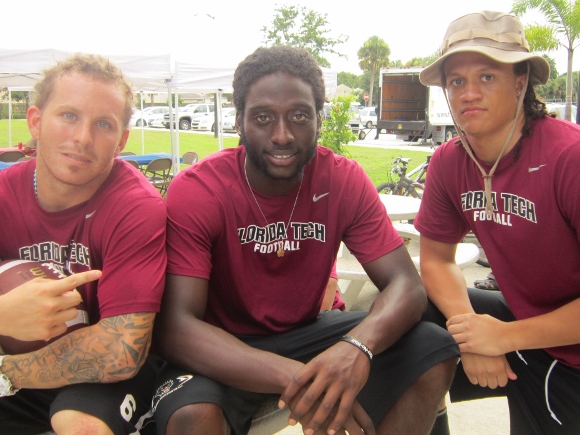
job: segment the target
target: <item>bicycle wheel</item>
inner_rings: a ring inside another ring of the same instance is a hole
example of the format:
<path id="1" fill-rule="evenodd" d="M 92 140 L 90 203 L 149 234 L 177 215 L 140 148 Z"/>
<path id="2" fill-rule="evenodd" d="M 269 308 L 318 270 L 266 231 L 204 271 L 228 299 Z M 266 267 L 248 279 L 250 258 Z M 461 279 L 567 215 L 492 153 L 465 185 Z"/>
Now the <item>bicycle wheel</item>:
<path id="1" fill-rule="evenodd" d="M 386 182 L 388 183 L 383 183 L 377 187 L 377 190 L 379 194 L 387 194 L 396 195 L 397 193 L 397 184 L 392 182 Z"/>

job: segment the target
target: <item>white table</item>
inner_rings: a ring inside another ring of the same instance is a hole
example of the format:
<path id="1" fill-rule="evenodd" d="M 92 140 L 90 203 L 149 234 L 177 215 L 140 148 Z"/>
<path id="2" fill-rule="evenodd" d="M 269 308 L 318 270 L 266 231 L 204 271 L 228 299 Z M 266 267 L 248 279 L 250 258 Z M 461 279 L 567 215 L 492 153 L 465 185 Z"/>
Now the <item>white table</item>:
<path id="1" fill-rule="evenodd" d="M 361 264 L 356 259 L 348 250 L 345 245 L 341 243 L 337 261 L 337 272 L 339 280 L 338 283 L 341 295 L 341 299 L 345 302 L 347 309 L 350 309 L 364 285 L 369 279 Z M 414 219 L 418 212 L 421 202 L 419 198 L 395 195 L 379 194 L 381 201 L 385 206 L 389 217 L 392 221 L 397 221 Z"/>
<path id="2" fill-rule="evenodd" d="M 421 203 L 421 199 L 408 196 L 393 195 L 383 194 L 379 194 L 381 201 L 385 206 L 389 217 L 392 221 L 396 221 L 414 219 L 418 213 Z"/>

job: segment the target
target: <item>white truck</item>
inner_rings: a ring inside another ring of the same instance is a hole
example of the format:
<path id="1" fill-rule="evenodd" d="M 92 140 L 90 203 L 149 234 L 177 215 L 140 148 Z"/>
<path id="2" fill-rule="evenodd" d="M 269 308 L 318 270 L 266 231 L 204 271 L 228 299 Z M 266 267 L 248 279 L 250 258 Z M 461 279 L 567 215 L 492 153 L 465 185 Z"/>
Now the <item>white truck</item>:
<path id="1" fill-rule="evenodd" d="M 214 104 L 202 103 L 190 104 L 177 110 L 178 115 L 176 115 L 174 111 L 174 117 L 177 117 L 177 125 L 180 130 L 190 130 L 192 126 L 192 121 L 207 114 L 214 114 Z M 170 128 L 170 118 L 168 112 L 164 117 L 163 125 L 167 128 Z"/>
<path id="2" fill-rule="evenodd" d="M 434 144 L 440 144 L 452 138 L 456 133 L 455 129 L 443 91 L 440 87 L 427 87 L 420 82 L 419 77 L 422 67 L 412 67 L 410 68 L 383 68 L 380 72 L 381 97 L 378 109 L 377 129 L 379 133 L 395 134 L 397 138 L 407 141 L 427 140 L 431 138 Z"/>

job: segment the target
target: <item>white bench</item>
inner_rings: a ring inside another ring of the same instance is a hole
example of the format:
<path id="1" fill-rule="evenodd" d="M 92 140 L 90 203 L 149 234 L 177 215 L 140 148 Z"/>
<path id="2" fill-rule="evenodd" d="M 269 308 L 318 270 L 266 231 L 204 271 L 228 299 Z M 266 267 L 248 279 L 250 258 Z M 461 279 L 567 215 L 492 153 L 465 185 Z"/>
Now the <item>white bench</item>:
<path id="1" fill-rule="evenodd" d="M 463 269 L 476 263 L 479 258 L 480 251 L 478 246 L 472 243 L 458 243 L 455 257 L 455 261 L 459 268 Z M 420 234 L 412 224 L 399 222 L 394 222 L 393 225 L 399 234 L 405 239 L 418 241 L 420 238 Z M 418 271 L 419 269 L 420 259 L 418 255 L 411 257 Z"/>

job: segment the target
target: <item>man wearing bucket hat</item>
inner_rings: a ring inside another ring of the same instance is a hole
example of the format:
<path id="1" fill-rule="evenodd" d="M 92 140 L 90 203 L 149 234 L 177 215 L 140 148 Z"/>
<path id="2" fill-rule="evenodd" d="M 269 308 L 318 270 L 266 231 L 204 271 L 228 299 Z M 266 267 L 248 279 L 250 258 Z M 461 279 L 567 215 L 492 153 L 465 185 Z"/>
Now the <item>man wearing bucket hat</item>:
<path id="1" fill-rule="evenodd" d="M 550 67 L 542 57 L 530 53 L 522 25 L 514 15 L 485 11 L 462 16 L 449 25 L 438 60 L 422 71 L 420 78 L 425 85 L 444 87 L 459 136 L 437 149 L 432 158 L 422 204 L 414 225 L 421 233 L 421 274 L 431 302 L 426 318 L 446 326 L 459 344 L 462 358 L 450 392 L 452 402 L 507 394 L 510 410 L 511 434 L 580 434 L 580 218 L 580 128 L 574 124 L 547 116 L 545 104 L 536 97 L 533 86 L 547 83 Z M 473 231 L 484 248 L 502 293 L 466 288 L 464 277 L 454 263 L 455 246 L 469 230 Z"/>

